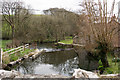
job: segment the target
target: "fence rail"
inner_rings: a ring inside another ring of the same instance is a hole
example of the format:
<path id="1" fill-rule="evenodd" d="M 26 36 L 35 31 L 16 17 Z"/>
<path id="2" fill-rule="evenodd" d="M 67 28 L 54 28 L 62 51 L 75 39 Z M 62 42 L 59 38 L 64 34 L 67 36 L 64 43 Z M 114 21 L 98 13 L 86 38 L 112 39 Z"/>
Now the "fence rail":
<path id="1" fill-rule="evenodd" d="M 26 45 L 20 46 L 19 47 L 6 51 L 4 53 L 2 48 L 1 47 L 0 54 L 0 69 L 2 69 L 2 59 L 3 57 L 2 58 L 3 54 L 9 53 L 9 55 L 16 53 L 23 50 L 24 52 L 25 48 L 28 48 L 29 46 L 29 44 L 24 44 Z"/>
<path id="2" fill-rule="evenodd" d="M 8 53 L 9 53 L 9 55 L 13 54 L 20 51 L 24 50 L 24 49 L 29 47 L 29 44 L 25 44 L 24 46 L 20 46 L 16 48 L 12 49 L 2 53 L 2 55 Z"/>

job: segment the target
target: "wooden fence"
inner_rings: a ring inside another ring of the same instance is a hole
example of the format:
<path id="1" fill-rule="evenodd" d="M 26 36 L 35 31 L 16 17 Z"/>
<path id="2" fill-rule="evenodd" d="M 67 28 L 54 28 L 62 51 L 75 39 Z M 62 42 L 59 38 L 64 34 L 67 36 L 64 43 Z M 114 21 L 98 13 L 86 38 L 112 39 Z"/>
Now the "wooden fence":
<path id="1" fill-rule="evenodd" d="M 23 50 L 24 52 L 25 48 L 28 48 L 29 46 L 29 44 L 25 44 L 24 46 L 20 46 L 16 48 L 12 49 L 2 53 L 2 55 L 8 53 L 9 53 L 9 55 L 16 53 Z"/>
<path id="2" fill-rule="evenodd" d="M 3 52 L 3 51 L 2 47 L 1 50 L 0 54 L 1 52 L 0 57 L 1 57 L 0 60 L 0 68 L 2 65 L 2 56 L 8 53 L 9 53 L 9 55 L 16 53 L 20 51 L 24 51 L 26 47 L 27 49 L 29 46 L 29 44 L 25 44 L 25 45 L 17 47 L 18 48 L 11 49 L 7 51 Z"/>

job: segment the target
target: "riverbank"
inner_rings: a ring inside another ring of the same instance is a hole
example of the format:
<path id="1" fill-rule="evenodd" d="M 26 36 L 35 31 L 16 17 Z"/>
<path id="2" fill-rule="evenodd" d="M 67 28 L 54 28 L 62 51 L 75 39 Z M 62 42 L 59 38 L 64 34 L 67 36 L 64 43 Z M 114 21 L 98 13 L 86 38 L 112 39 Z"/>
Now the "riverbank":
<path id="1" fill-rule="evenodd" d="M 5 69 L 10 70 L 11 68 L 12 67 L 21 63 L 23 62 L 21 61 L 25 61 L 23 60 L 27 59 L 31 57 L 32 60 L 33 58 L 33 60 L 37 58 L 40 54 L 44 52 L 46 50 L 43 50 L 43 49 L 39 51 L 38 49 L 33 50 L 35 51 L 29 52 L 29 54 L 25 54 L 21 57 L 16 60 L 12 61 L 7 64 L 5 64 L 3 65 L 3 69 Z"/>
<path id="2" fill-rule="evenodd" d="M 98 69 L 100 69 L 101 70 L 104 69 L 104 73 L 102 74 L 107 75 L 107 74 L 116 74 L 119 73 L 119 70 L 118 70 L 118 64 L 119 64 L 119 61 L 117 61 L 116 62 L 112 60 L 116 57 L 112 56 L 113 55 L 107 54 L 107 58 L 109 63 L 109 67 L 106 68 L 105 69 L 103 67 L 102 63 L 99 61 L 99 66 Z M 66 41 L 63 42 L 59 42 L 57 43 L 58 46 L 62 46 L 62 47 L 70 47 L 70 48 L 75 48 L 78 49 L 78 48 L 83 47 L 84 48 L 84 45 L 74 44 L 73 43 L 70 43 L 68 44 L 66 43 Z M 65 42 L 65 43 L 64 42 Z"/>
<path id="3" fill-rule="evenodd" d="M 9 71 L 9 66 L 10 68 L 12 64 L 12 66 L 19 63 L 25 59 L 25 56 L 29 54 L 29 53 L 34 51 L 36 49 L 30 49 L 30 45 L 28 44 L 23 45 L 18 47 L 12 48 L 7 48 L 7 45 L 11 43 L 13 41 L 11 40 L 2 40 L 2 66 L 4 69 L 8 69 Z"/>
<path id="4" fill-rule="evenodd" d="M 68 44 L 57 42 L 60 44 L 64 46 L 66 45 L 70 45 L 71 46 L 72 45 L 74 48 L 75 46 L 79 47 L 82 45 L 75 44 Z M 31 55 L 31 54 L 30 53 L 30 55 Z M 55 54 L 54 53 L 54 55 L 55 55 Z M 57 55 L 58 55 L 58 54 L 57 53 Z M 53 62 L 54 62 L 54 61 L 53 60 Z M 50 63 L 51 63 L 51 62 L 50 61 Z M 114 66 L 113 67 L 114 69 Z M 86 70 L 86 69 L 85 68 L 85 70 Z M 109 72 L 110 72 L 110 71 L 109 70 Z M 108 74 L 108 73 L 107 72 L 107 74 Z"/>

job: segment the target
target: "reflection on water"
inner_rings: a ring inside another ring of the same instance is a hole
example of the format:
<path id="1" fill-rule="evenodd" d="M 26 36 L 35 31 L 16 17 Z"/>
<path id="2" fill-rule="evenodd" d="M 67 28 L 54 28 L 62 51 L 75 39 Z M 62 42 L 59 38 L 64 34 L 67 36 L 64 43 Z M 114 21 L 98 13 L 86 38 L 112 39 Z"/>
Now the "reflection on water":
<path id="1" fill-rule="evenodd" d="M 42 44 L 38 44 L 37 47 L 39 50 L 43 49 L 47 52 L 62 51 L 63 50 L 70 50 L 74 48 L 65 48 L 67 49 L 58 48 L 60 49 L 56 48 L 56 47 L 54 43 L 46 43 Z M 31 47 L 32 50 L 34 47 Z"/>
<path id="2" fill-rule="evenodd" d="M 79 48 L 77 50 L 76 48 L 77 55 L 78 53 L 79 61 L 79 67 L 82 69 L 89 70 L 90 71 L 97 70 L 98 66 L 99 66 L 98 62 L 99 61 L 95 59 L 95 57 L 88 53 L 85 49 Z"/>
<path id="3" fill-rule="evenodd" d="M 27 74 L 58 74 L 67 76 L 71 76 L 73 72 L 73 68 L 74 69 L 78 68 L 79 61 L 77 55 L 74 51 L 75 50 L 71 50 L 67 51 L 63 51 L 55 52 L 49 53 L 51 52 L 47 53 L 49 52 L 41 54 L 40 57 L 39 57 L 35 60 L 33 61 L 29 59 L 29 60 L 24 61 L 24 63 L 17 67 L 16 70 L 22 73 Z"/>
<path id="4" fill-rule="evenodd" d="M 54 45 L 52 44 L 48 44 L 49 43 L 45 44 L 41 44 L 36 47 L 40 50 L 41 49 L 45 49 L 46 51 L 46 53 L 41 54 L 38 58 L 33 61 L 29 59 L 24 61 L 23 64 L 22 64 L 16 68 L 16 70 L 22 73 L 27 74 L 58 74 L 66 76 L 71 76 L 73 72 L 74 69 L 79 68 L 87 70 L 93 70 L 97 68 L 98 66 L 98 61 L 91 60 L 91 58 L 86 52 L 86 51 L 80 48 L 78 49 L 77 50 L 78 53 L 74 53 L 76 52 L 72 49 L 73 50 L 68 49 L 63 51 L 59 51 L 62 49 L 56 49 Z"/>

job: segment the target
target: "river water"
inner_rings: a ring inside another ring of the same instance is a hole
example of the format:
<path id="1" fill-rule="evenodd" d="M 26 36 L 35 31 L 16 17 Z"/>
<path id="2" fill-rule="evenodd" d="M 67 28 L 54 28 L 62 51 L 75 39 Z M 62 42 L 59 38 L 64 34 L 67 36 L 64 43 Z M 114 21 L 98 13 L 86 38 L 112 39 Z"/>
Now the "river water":
<path id="1" fill-rule="evenodd" d="M 57 74 L 67 76 L 71 76 L 73 74 L 74 70 L 75 69 L 79 68 L 79 62 L 78 57 L 74 50 L 72 49 L 62 50 L 64 49 L 56 49 L 54 45 L 55 44 L 51 44 L 48 43 L 44 44 L 39 44 L 38 47 L 39 51 L 41 49 L 45 49 L 46 51 L 46 52 L 40 55 L 37 59 L 33 60 L 29 59 L 24 61 L 22 64 L 17 67 L 16 66 L 16 70 L 24 74 L 47 74 L 45 75 L 53 74 Z"/>
<path id="2" fill-rule="evenodd" d="M 56 48 L 54 44 L 50 43 L 45 43 L 47 44 L 43 43 L 45 44 L 38 44 L 37 48 L 40 50 L 42 49 L 46 50 L 46 52 L 41 54 L 37 59 L 33 60 L 29 59 L 25 60 L 22 64 L 16 67 L 15 70 L 16 70 L 24 74 L 47 74 L 45 75 L 56 74 L 66 76 L 71 76 L 73 74 L 74 70 L 74 69 L 78 69 L 79 68 L 92 71 L 93 70 L 97 69 L 98 65 L 98 61 L 97 61 L 92 58 L 91 58 L 89 54 L 87 54 L 85 50 L 81 50 L 81 48 L 77 49 L 77 51 L 78 53 L 75 52 L 74 49 L 70 48 L 65 49 L 67 50 L 61 49 Z"/>

